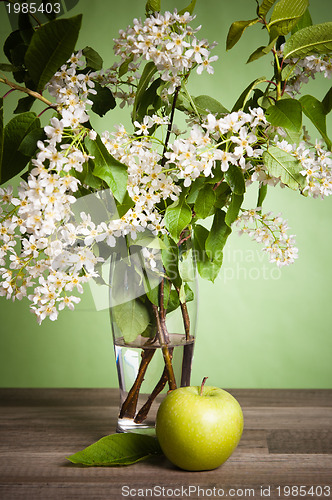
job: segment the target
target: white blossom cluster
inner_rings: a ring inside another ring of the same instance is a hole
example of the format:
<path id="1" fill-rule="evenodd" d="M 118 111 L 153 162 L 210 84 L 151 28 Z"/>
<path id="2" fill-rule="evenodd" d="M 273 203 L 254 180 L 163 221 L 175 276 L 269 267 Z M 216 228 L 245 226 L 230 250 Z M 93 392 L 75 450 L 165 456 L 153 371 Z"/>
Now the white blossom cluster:
<path id="1" fill-rule="evenodd" d="M 332 57 L 329 55 L 323 55 L 313 54 L 301 59 L 296 58 L 288 59 L 284 61 L 289 67 L 292 70 L 291 75 L 285 87 L 285 92 L 291 96 L 300 93 L 301 86 L 309 82 L 310 78 L 314 79 L 317 73 L 322 73 L 325 78 L 331 78 L 332 72 Z M 284 44 L 280 49 L 280 55 L 282 56 Z"/>
<path id="2" fill-rule="evenodd" d="M 94 81 L 98 76 L 97 72 L 80 73 L 77 71 L 85 65 L 82 56 L 82 51 L 78 51 L 77 53 L 73 54 L 66 64 L 63 65 L 46 86 L 51 96 L 56 99 L 57 109 L 62 114 L 62 126 L 76 129 L 79 124 L 87 122 L 90 117 L 86 111 L 86 105 L 92 105 L 93 103 L 89 98 L 89 94 L 96 94 Z"/>
<path id="3" fill-rule="evenodd" d="M 134 19 L 133 26 L 128 26 L 127 30 L 120 30 L 118 38 L 114 40 L 114 52 L 121 57 L 122 62 L 127 60 L 129 54 L 132 58 L 130 69 L 134 71 L 138 69 L 138 62 L 140 58 L 147 61 L 153 61 L 163 81 L 168 82 L 168 93 L 172 94 L 181 84 L 181 75 L 188 74 L 195 66 L 198 74 L 205 70 L 212 75 L 213 70 L 211 63 L 218 59 L 217 55 L 210 57 L 210 51 L 215 44 L 209 45 L 206 39 L 198 40 L 194 34 L 201 28 L 193 29 L 187 24 L 195 18 L 187 12 L 180 16 L 176 11 L 174 13 L 166 12 L 164 14 L 156 13 L 150 16 L 143 21 L 139 19 Z"/>
<path id="4" fill-rule="evenodd" d="M 218 119 L 213 114 L 208 114 L 205 122 L 203 126 L 214 139 L 218 145 L 225 144 L 225 149 L 218 152 L 222 172 L 226 172 L 231 164 L 236 165 L 245 171 L 251 169 L 253 166 L 252 162 L 261 157 L 263 151 L 261 148 L 259 140 L 264 130 L 270 125 L 265 118 L 264 111 L 260 108 L 256 108 L 247 113 L 240 111 L 230 113 Z"/>
<path id="5" fill-rule="evenodd" d="M 127 191 L 134 204 L 121 219 L 122 223 L 127 225 L 130 230 L 131 236 L 135 237 L 135 231 L 149 229 L 154 234 L 165 232 L 163 220 L 157 207 L 160 202 L 169 198 L 175 202 L 182 189 L 175 182 L 175 175 L 166 171 L 161 164 L 162 155 L 158 150 L 159 143 L 153 145 L 153 138 L 148 135 L 150 129 L 156 124 L 160 125 L 167 124 L 167 120 L 162 120 L 157 115 L 151 117 L 145 117 L 142 124 L 135 123 L 137 129 L 135 134 L 129 134 L 123 126 L 118 126 L 115 133 L 103 132 L 102 140 L 109 152 L 117 159 L 128 167 L 128 176 Z"/>
<path id="6" fill-rule="evenodd" d="M 289 228 L 287 222 L 279 215 L 274 215 L 270 212 L 262 215 L 260 206 L 259 208 L 243 211 L 235 223 L 240 227 L 240 234 L 247 234 L 255 241 L 264 245 L 263 251 L 268 254 L 270 262 L 274 262 L 279 267 L 293 263 L 298 256 L 298 250 L 295 246 L 295 242 L 294 235 L 288 235 L 287 232 Z"/>
<path id="7" fill-rule="evenodd" d="M 306 179 L 306 183 L 303 192 L 314 198 L 320 197 L 323 198 L 332 194 L 332 157 L 331 152 L 324 149 L 318 140 L 313 146 L 308 142 L 302 142 L 298 145 L 295 144 L 291 145 L 285 140 L 279 141 L 276 136 L 275 141 L 276 146 L 293 156 L 300 162 L 303 168 L 300 172 Z M 255 171 L 251 179 L 257 180 L 264 184 L 269 184 L 275 186 L 280 180 L 269 175 L 266 171 L 263 165 L 255 166 Z"/>

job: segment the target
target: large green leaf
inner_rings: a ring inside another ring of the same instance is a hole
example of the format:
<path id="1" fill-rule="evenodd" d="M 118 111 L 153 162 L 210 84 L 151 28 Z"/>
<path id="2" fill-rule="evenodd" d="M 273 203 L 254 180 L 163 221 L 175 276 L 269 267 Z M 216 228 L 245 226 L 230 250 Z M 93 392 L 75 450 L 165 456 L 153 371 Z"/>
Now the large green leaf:
<path id="1" fill-rule="evenodd" d="M 262 208 L 262 206 L 267 194 L 267 184 L 262 184 L 259 188 L 258 192 L 257 207 Z"/>
<path id="2" fill-rule="evenodd" d="M 278 0 L 280 1 L 276 4 L 272 13 L 270 21 L 268 25 L 268 29 L 270 30 L 270 39 L 271 41 L 281 35 L 287 35 L 297 23 L 307 9 L 310 0 Z"/>
<path id="3" fill-rule="evenodd" d="M 165 234 L 163 240 L 165 247 L 161 249 L 161 253 L 163 265 L 165 269 L 167 275 L 176 287 L 180 287 L 182 283 L 180 275 L 178 266 L 179 260 L 179 251 L 178 247 L 176 243 L 172 238 Z"/>
<path id="4" fill-rule="evenodd" d="M 207 217 L 212 213 L 216 199 L 216 195 L 212 184 L 206 184 L 198 193 L 196 201 L 195 200 L 194 210 L 197 218 L 201 218 L 203 219 Z"/>
<path id="5" fill-rule="evenodd" d="M 266 77 L 260 77 L 249 84 L 244 91 L 243 91 L 238 99 L 234 105 L 232 109 L 232 111 L 237 111 L 244 108 L 249 98 L 251 93 L 255 88 L 257 86 L 261 83 L 266 81 Z"/>
<path id="6" fill-rule="evenodd" d="M 282 127 L 293 131 L 297 131 L 301 130 L 302 124 L 302 107 L 299 101 L 292 99 L 283 99 L 278 101 L 267 109 L 265 114 L 268 121 L 273 125 L 277 127 Z"/>
<path id="7" fill-rule="evenodd" d="M 166 83 L 160 79 L 162 78 L 158 78 L 153 81 L 151 85 L 147 88 L 143 94 L 136 112 L 136 118 L 138 122 L 142 122 L 145 115 L 155 113 L 159 109 L 162 104 L 162 101 L 158 93 L 159 88 Z"/>
<path id="8" fill-rule="evenodd" d="M 16 116 L 10 120 L 4 129 L 3 142 L 3 149 L 2 162 L 0 168 L 0 182 L 3 183 L 15 176 L 25 167 L 29 160 L 27 156 L 20 152 L 20 148 L 26 136 L 32 131 L 40 128 L 40 121 L 34 112 L 27 112 Z"/>
<path id="9" fill-rule="evenodd" d="M 189 12 L 191 15 L 193 12 L 196 4 L 196 0 L 191 0 L 190 4 L 186 7 L 182 9 L 178 12 L 179 15 L 183 15 L 185 12 Z"/>
<path id="10" fill-rule="evenodd" d="M 55 20 L 45 24 L 35 31 L 25 56 L 25 64 L 31 77 L 39 90 L 42 90 L 46 84 L 60 67 L 60 66 L 66 62 L 74 51 L 81 24 L 82 14 L 71 18 Z"/>
<path id="11" fill-rule="evenodd" d="M 241 195 L 245 193 L 245 181 L 243 173 L 240 168 L 235 165 L 230 165 L 228 170 L 225 173 L 225 179 L 227 183 L 230 187 L 233 192 L 238 195 Z"/>
<path id="12" fill-rule="evenodd" d="M 303 189 L 306 183 L 306 178 L 299 173 L 303 168 L 300 162 L 295 157 L 275 146 L 271 146 L 267 151 L 263 153 L 263 161 L 270 175 L 280 179 L 282 183 L 293 189 Z"/>
<path id="13" fill-rule="evenodd" d="M 253 62 L 254 61 L 264 56 L 270 52 L 274 46 L 276 39 L 275 37 L 267 46 L 261 46 L 256 49 L 249 57 L 247 61 L 247 63 Z"/>
<path id="14" fill-rule="evenodd" d="M 209 258 L 205 249 L 206 241 L 209 235 L 209 231 L 204 227 L 198 224 L 196 224 L 194 228 L 194 241 L 195 257 L 195 261 L 197 265 L 197 269 L 201 277 L 208 280 L 214 282 L 219 273 L 222 263 L 223 256 L 222 252 L 215 258 Z"/>
<path id="15" fill-rule="evenodd" d="M 326 54 L 332 51 L 332 21 L 307 27 L 296 32 L 286 41 L 284 49 L 284 59 L 295 58 L 302 59 L 311 54 Z"/>
<path id="16" fill-rule="evenodd" d="M 89 94 L 89 98 L 93 103 L 92 108 L 91 106 L 92 111 L 102 117 L 111 109 L 114 109 L 116 106 L 116 102 L 114 97 L 110 89 L 106 86 L 102 86 L 96 81 L 94 89 L 97 93 L 95 94 Z"/>
<path id="17" fill-rule="evenodd" d="M 154 74 L 156 73 L 157 69 L 155 65 L 151 60 L 145 66 L 138 84 L 136 91 L 135 99 L 133 107 L 132 116 L 133 123 L 137 118 L 137 111 L 139 107 L 140 103 L 149 84 Z"/>
<path id="18" fill-rule="evenodd" d="M 1 182 L 1 170 L 3 154 L 4 144 L 4 130 L 3 111 L 3 98 L 0 98 L 0 184 Z"/>
<path id="19" fill-rule="evenodd" d="M 256 17 L 255 19 L 244 21 L 234 21 L 230 27 L 227 37 L 226 44 L 226 50 L 230 50 L 240 39 L 242 35 L 246 28 L 257 23 L 258 19 Z"/>
<path id="20" fill-rule="evenodd" d="M 329 148 L 331 148 L 331 141 L 327 135 L 326 124 L 326 116 L 324 104 L 311 95 L 306 95 L 300 98 L 300 102 L 302 106 L 304 114 L 308 117 L 320 133 Z"/>
<path id="21" fill-rule="evenodd" d="M 312 26 L 312 19 L 308 7 L 296 24 L 292 29 L 291 33 L 293 34 L 298 31 L 306 27 L 311 26 Z"/>
<path id="22" fill-rule="evenodd" d="M 109 153 L 98 135 L 95 141 L 88 138 L 85 139 L 85 144 L 90 154 L 95 157 L 93 158 L 94 166 L 93 175 L 105 181 L 110 188 L 114 196 L 119 203 L 123 201 L 126 193 L 127 185 L 127 167 L 117 160 Z"/>
<path id="23" fill-rule="evenodd" d="M 244 196 L 233 193 L 231 199 L 226 215 L 225 219 L 225 223 L 229 226 L 231 226 L 236 219 L 237 219 L 239 211 L 243 201 Z"/>
<path id="24" fill-rule="evenodd" d="M 99 54 L 92 48 L 90 46 L 86 46 L 82 51 L 83 54 L 86 60 L 86 65 L 92 69 L 96 71 L 98 71 L 102 69 L 103 64 L 103 60 Z M 89 97 L 91 98 L 91 93 Z"/>
<path id="25" fill-rule="evenodd" d="M 263 0 L 261 4 L 258 9 L 258 15 L 264 17 L 268 12 L 276 0 Z"/>
<path id="26" fill-rule="evenodd" d="M 203 116 L 209 113 L 220 115 L 222 114 L 229 113 L 229 112 L 220 102 L 213 98 L 209 96 L 205 95 L 201 95 L 196 97 L 192 96 L 189 97 L 188 92 L 180 92 L 177 99 L 176 104 L 176 108 L 182 111 L 186 111 L 192 114 L 198 114 Z"/>
<path id="27" fill-rule="evenodd" d="M 200 95 L 192 99 L 193 100 L 195 105 L 202 114 L 212 113 L 213 114 L 218 114 L 216 115 L 228 113 L 230 112 L 217 100 L 207 95 Z M 204 110 L 204 113 L 200 111 Z"/>
<path id="28" fill-rule="evenodd" d="M 145 305 L 137 299 L 134 299 L 112 307 L 112 315 L 114 320 L 121 332 L 126 343 L 134 342 L 138 335 L 145 331 L 150 321 L 149 313 Z"/>
<path id="29" fill-rule="evenodd" d="M 68 460 L 75 464 L 81 464 L 87 466 L 110 466 L 129 465 L 156 455 L 163 455 L 157 439 L 151 436 L 135 433 L 119 433 L 106 436 L 83 450 L 67 457 Z"/>
<path id="30" fill-rule="evenodd" d="M 225 220 L 226 216 L 225 212 L 219 208 L 215 213 L 211 229 L 208 236 L 206 240 L 205 247 L 206 252 L 210 259 L 218 260 L 222 259 L 222 252 L 225 245 L 228 237 L 231 233 L 231 228 L 227 224 Z"/>
<path id="31" fill-rule="evenodd" d="M 186 194 L 184 190 L 177 200 L 168 207 L 167 207 L 164 218 L 165 224 L 171 235 L 174 240 L 178 241 L 181 233 L 190 223 L 192 219 L 192 214 L 191 210 L 186 201 Z"/>
<path id="32" fill-rule="evenodd" d="M 324 108 L 324 112 L 326 115 L 329 114 L 332 108 L 332 87 L 331 87 L 323 99 L 322 102 Z"/>
<path id="33" fill-rule="evenodd" d="M 161 1 L 159 0 L 147 0 L 145 8 L 146 10 L 147 15 L 150 13 L 159 12 L 161 7 Z"/>

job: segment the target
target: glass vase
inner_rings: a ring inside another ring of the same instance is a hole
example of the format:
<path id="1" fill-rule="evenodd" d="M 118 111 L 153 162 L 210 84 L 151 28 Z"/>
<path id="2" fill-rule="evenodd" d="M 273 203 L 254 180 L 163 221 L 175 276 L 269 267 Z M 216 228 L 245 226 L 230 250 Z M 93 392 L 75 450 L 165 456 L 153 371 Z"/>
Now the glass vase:
<path id="1" fill-rule="evenodd" d="M 116 431 L 153 433 L 158 406 L 169 390 L 190 385 L 190 380 L 196 332 L 197 306 L 197 279 L 190 237 L 165 256 L 165 252 L 141 246 L 124 244 L 125 252 L 117 251 L 112 255 L 110 271 L 110 315 L 119 387 L 119 412 Z M 167 257 L 167 270 L 163 265 Z M 174 262 L 169 258 L 173 251 Z"/>

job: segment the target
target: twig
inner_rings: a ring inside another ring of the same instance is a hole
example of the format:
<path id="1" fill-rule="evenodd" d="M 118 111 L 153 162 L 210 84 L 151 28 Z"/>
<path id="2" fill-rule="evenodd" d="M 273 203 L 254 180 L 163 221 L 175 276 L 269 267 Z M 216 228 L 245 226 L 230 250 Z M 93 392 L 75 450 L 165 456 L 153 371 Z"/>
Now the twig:
<path id="1" fill-rule="evenodd" d="M 144 349 L 142 353 L 142 357 L 137 376 L 135 381 L 128 394 L 126 399 L 122 405 L 119 416 L 119 418 L 134 418 L 135 416 L 138 399 L 139 392 L 144 379 L 145 374 L 148 366 L 155 352 L 155 348 L 151 348 L 147 349 Z"/>
<path id="2" fill-rule="evenodd" d="M 173 123 L 175 110 L 177 98 L 181 87 L 177 87 L 174 96 L 172 106 L 170 117 L 170 119 L 167 130 L 164 147 L 162 156 L 161 165 L 163 167 L 164 167 L 166 160 L 165 154 L 167 150 L 168 143 L 169 141 Z"/>
<path id="3" fill-rule="evenodd" d="M 151 394 L 149 396 L 146 402 L 139 411 L 136 416 L 134 420 L 135 423 L 141 423 L 146 419 L 152 405 L 152 404 L 161 391 L 163 390 L 168 380 L 167 370 L 165 365 L 162 375 Z M 171 360 L 172 358 L 173 348 L 169 349 Z"/>
<path id="4" fill-rule="evenodd" d="M 41 101 L 50 107 L 56 108 L 56 105 L 47 99 L 43 97 L 40 93 L 37 92 L 22 86 L 16 84 L 16 83 L 9 81 L 6 77 L 4 78 L 0 78 L 0 82 L 5 84 L 9 86 L 14 90 L 17 90 L 25 93 Z"/>
<path id="5" fill-rule="evenodd" d="M 163 329 L 161 325 L 159 313 L 157 306 L 152 303 L 152 307 L 155 317 L 157 326 L 157 330 L 162 351 L 167 372 L 168 381 L 170 390 L 173 390 L 177 388 L 176 383 L 175 377 L 170 354 L 164 335 Z"/>

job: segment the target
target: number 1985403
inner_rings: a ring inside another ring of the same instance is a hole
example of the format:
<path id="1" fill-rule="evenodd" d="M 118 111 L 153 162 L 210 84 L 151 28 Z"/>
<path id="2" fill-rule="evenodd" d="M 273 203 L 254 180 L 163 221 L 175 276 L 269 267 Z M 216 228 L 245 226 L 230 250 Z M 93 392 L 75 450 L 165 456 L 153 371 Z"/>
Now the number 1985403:
<path id="1" fill-rule="evenodd" d="M 5 4 L 9 14 L 13 13 L 18 14 L 20 13 L 25 14 L 29 13 L 34 14 L 39 12 L 49 14 L 53 13 L 58 14 L 60 13 L 61 7 L 60 3 L 47 3 L 43 2 L 42 4 L 31 2 L 33 3 L 21 3 L 15 2 L 17 3 L 11 3 Z"/>

